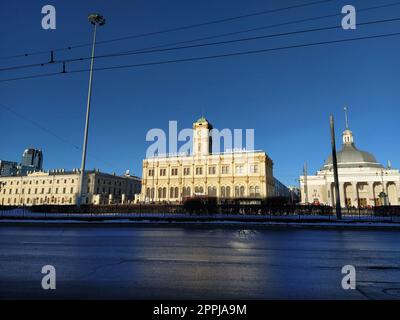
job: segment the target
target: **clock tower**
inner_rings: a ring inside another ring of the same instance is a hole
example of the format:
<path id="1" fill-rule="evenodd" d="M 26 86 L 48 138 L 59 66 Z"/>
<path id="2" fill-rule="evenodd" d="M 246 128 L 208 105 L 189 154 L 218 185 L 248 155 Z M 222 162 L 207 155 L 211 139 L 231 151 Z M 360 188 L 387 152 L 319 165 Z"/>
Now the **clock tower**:
<path id="1" fill-rule="evenodd" d="M 198 156 L 206 156 L 212 154 L 212 137 L 210 136 L 210 132 L 213 128 L 211 124 L 203 117 L 202 117 L 193 124 L 193 155 Z"/>

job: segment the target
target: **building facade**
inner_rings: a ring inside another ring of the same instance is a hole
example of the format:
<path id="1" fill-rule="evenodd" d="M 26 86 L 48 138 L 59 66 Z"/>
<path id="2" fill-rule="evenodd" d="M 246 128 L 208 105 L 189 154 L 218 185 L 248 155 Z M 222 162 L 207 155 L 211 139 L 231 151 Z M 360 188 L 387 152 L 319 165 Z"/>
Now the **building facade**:
<path id="1" fill-rule="evenodd" d="M 40 171 L 29 173 L 25 176 L 16 176 L 0 177 L 0 205 L 24 206 L 41 205 L 75 205 L 78 195 L 80 174 L 78 169 L 67 171 L 61 169 L 44 172 Z M 83 194 L 83 204 L 125 204 L 133 202 L 135 195 L 140 193 L 141 183 L 140 178 L 128 175 L 120 176 L 104 173 L 95 170 L 85 172 Z"/>
<path id="2" fill-rule="evenodd" d="M 386 168 L 376 160 L 372 154 L 364 151 L 358 150 L 355 145 L 352 131 L 349 130 L 346 118 L 346 128 L 342 135 L 343 144 L 341 150 L 337 152 L 338 173 L 339 183 L 339 194 L 342 207 L 349 207 L 364 208 L 383 205 L 399 205 L 400 201 L 400 175 L 399 170 L 392 169 L 390 163 Z M 304 175 L 300 177 L 301 193 L 301 202 L 329 205 L 333 206 L 336 204 L 333 171 L 332 156 L 329 156 L 322 168 L 314 175 Z"/>
<path id="3" fill-rule="evenodd" d="M 203 117 L 193 124 L 193 155 L 158 157 L 143 159 L 142 192 L 139 201 L 148 203 L 159 202 L 181 203 L 186 198 L 193 196 L 209 196 L 221 198 L 241 198 L 245 197 L 254 198 L 264 198 L 275 195 L 273 172 L 273 161 L 262 151 L 236 151 L 220 153 L 212 153 L 212 139 L 210 131 L 214 127 Z"/>
<path id="4" fill-rule="evenodd" d="M 17 162 L 2 160 L 0 160 L 0 176 L 14 176 L 18 174 L 19 169 L 19 165 Z"/>
<path id="5" fill-rule="evenodd" d="M 24 150 L 21 160 L 21 164 L 13 161 L 0 160 L 0 176 L 17 176 L 26 175 L 31 172 L 40 171 L 43 169 L 43 154 L 41 150 L 33 149 L 34 148 L 29 148 Z"/>
<path id="6" fill-rule="evenodd" d="M 21 167 L 33 168 L 32 169 L 31 171 L 39 170 L 38 171 L 42 170 L 43 166 L 43 154 L 41 150 L 33 149 L 34 148 L 29 148 L 24 150 L 21 161 Z"/>

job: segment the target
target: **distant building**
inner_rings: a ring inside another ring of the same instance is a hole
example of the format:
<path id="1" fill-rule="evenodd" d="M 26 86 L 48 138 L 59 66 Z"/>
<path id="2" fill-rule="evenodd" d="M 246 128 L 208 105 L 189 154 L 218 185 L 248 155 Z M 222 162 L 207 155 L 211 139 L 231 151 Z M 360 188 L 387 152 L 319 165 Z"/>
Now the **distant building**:
<path id="1" fill-rule="evenodd" d="M 18 176 L 0 177 L 0 205 L 28 206 L 49 204 L 54 205 L 71 205 L 75 204 L 78 196 L 80 172 L 78 169 L 67 171 L 60 169 L 61 170 L 40 171 L 29 173 L 25 176 Z M 139 194 L 141 190 L 141 179 L 127 174 L 120 176 L 95 171 L 85 171 L 83 192 L 84 204 L 125 204 L 133 202 L 136 194 Z"/>
<path id="2" fill-rule="evenodd" d="M 18 174 L 18 168 L 19 166 L 17 162 L 2 160 L 0 160 L 0 176 L 14 176 Z"/>
<path id="3" fill-rule="evenodd" d="M 38 150 L 30 148 L 24 151 L 22 156 L 21 163 L 13 162 L 15 161 L 0 160 L 0 176 L 17 176 L 26 175 L 31 172 L 38 171 L 42 171 L 43 161 L 43 155 L 41 150 Z"/>
<path id="4" fill-rule="evenodd" d="M 41 150 L 34 149 L 32 148 L 27 148 L 23 153 L 21 163 L 21 167 L 25 167 L 29 168 L 29 167 L 33 169 L 32 171 L 37 170 L 42 170 L 43 166 L 43 155 Z"/>
<path id="5" fill-rule="evenodd" d="M 186 198 L 194 196 L 208 196 L 222 198 L 265 198 L 275 196 L 277 193 L 273 176 L 273 162 L 264 151 L 247 150 L 218 153 L 212 153 L 212 140 L 211 131 L 213 127 L 203 116 L 193 124 L 193 154 L 178 156 L 157 156 L 143 160 L 142 190 L 140 198 L 141 202 L 171 202 L 180 203 Z"/>
<path id="6" fill-rule="evenodd" d="M 290 190 L 282 183 L 278 180 L 279 179 L 274 178 L 274 196 L 277 197 L 281 197 L 290 198 L 291 196 Z"/>
<path id="7" fill-rule="evenodd" d="M 290 197 L 293 203 L 297 203 L 300 202 L 301 196 L 300 188 L 297 186 L 288 186 L 289 191 L 291 196 Z"/>
<path id="8" fill-rule="evenodd" d="M 343 144 L 341 150 L 337 152 L 337 157 L 339 181 L 339 193 L 342 207 L 359 207 L 361 208 L 384 205 L 399 205 L 400 201 L 400 175 L 399 170 L 392 169 L 390 163 L 386 168 L 376 160 L 372 154 L 356 148 L 352 131 L 349 130 L 346 116 L 346 128 L 342 134 L 343 140 Z M 301 202 L 330 205 L 334 206 L 336 204 L 334 182 L 332 156 L 330 155 L 324 165 L 315 175 L 301 176 Z"/>

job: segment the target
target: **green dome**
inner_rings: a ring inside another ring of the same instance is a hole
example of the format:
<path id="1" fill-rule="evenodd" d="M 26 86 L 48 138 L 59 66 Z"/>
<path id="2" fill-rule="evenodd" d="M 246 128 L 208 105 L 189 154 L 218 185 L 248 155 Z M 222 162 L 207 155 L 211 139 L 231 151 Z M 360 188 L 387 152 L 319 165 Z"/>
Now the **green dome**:
<path id="1" fill-rule="evenodd" d="M 207 122 L 208 124 L 208 120 L 203 116 L 202 117 L 198 119 L 195 123 L 202 123 Z"/>

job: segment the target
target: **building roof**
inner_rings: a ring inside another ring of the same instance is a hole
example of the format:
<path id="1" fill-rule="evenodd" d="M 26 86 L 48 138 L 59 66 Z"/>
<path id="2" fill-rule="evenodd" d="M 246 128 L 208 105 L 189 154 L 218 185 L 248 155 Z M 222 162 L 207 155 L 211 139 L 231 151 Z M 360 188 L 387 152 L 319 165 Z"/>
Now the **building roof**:
<path id="1" fill-rule="evenodd" d="M 198 119 L 195 123 L 197 124 L 198 123 L 202 123 L 206 122 L 209 123 L 209 122 L 203 115 L 202 117 Z"/>
<path id="2" fill-rule="evenodd" d="M 336 153 L 337 157 L 338 168 L 382 168 L 383 166 L 376 160 L 375 156 L 368 152 L 357 149 L 354 143 L 354 139 L 352 131 L 348 128 L 346 119 L 346 128 L 342 134 L 343 138 L 343 144 L 341 150 Z M 333 167 L 332 155 L 329 156 L 322 169 L 329 169 Z"/>
<path id="3" fill-rule="evenodd" d="M 337 152 L 337 162 L 339 168 L 364 167 L 371 167 L 382 168 L 383 166 L 376 160 L 375 156 L 368 152 L 364 151 L 358 150 L 354 144 L 355 143 L 349 144 L 344 144 L 341 150 Z M 324 165 L 323 169 L 327 169 L 332 167 L 332 155 L 329 156 Z"/>

